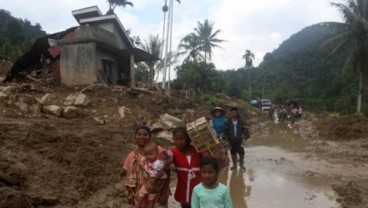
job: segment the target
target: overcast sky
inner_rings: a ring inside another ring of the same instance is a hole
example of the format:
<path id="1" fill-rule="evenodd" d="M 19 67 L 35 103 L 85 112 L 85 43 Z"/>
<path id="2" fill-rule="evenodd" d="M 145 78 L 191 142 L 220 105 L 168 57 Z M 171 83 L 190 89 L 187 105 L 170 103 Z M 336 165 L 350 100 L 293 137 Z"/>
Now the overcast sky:
<path id="1" fill-rule="evenodd" d="M 214 22 L 214 29 L 222 30 L 217 37 L 227 41 L 221 44 L 222 48 L 214 49 L 213 61 L 218 69 L 237 69 L 244 66 L 243 54 L 246 49 L 250 49 L 255 55 L 255 66 L 261 62 L 265 53 L 272 51 L 293 34 L 310 25 L 326 21 L 342 21 L 341 15 L 336 8 L 331 6 L 331 2 L 340 3 L 344 0 L 181 0 L 181 4 L 175 1 L 174 12 L 173 47 L 176 48 L 181 38 L 193 31 L 199 21 L 203 22 L 205 18 Z M 71 10 L 97 5 L 104 14 L 108 10 L 108 5 L 105 0 L 0 0 L 0 8 L 7 10 L 15 17 L 30 20 L 32 24 L 39 23 L 47 33 L 55 33 L 78 24 L 71 14 Z M 162 35 L 163 14 L 162 10 L 165 0 L 129 0 L 134 3 L 134 7 L 119 7 L 114 10 L 126 29 L 131 29 L 133 35 L 140 36 L 142 40 L 147 40 L 149 35 Z"/>

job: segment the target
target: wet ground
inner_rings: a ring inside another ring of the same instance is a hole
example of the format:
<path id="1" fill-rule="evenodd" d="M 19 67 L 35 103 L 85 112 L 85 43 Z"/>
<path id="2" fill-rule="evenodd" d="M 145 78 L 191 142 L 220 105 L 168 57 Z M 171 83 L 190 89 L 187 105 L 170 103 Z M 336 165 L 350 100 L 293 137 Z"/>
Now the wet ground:
<path id="1" fill-rule="evenodd" d="M 269 128 L 251 136 L 251 140 L 247 141 L 246 148 L 246 171 L 242 171 L 238 170 L 234 171 L 227 169 L 222 172 L 220 176 L 220 182 L 226 184 L 229 188 L 234 207 L 255 208 L 283 208 L 287 207 L 310 208 L 314 207 L 333 208 L 339 208 L 340 206 L 336 201 L 337 197 L 332 189 L 331 184 L 334 179 L 334 175 L 328 173 L 334 165 L 322 160 L 316 159 L 310 156 L 306 151 L 307 142 L 294 134 L 292 128 L 286 126 L 284 127 Z M 169 207 L 180 207 L 174 203 Z"/>

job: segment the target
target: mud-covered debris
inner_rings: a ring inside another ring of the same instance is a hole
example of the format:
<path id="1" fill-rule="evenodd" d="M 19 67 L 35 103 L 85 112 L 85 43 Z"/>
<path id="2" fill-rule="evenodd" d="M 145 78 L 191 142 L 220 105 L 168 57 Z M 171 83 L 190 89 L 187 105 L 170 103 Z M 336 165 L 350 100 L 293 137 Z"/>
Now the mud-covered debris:
<path id="1" fill-rule="evenodd" d="M 160 117 L 160 121 L 164 129 L 168 130 L 173 128 L 177 126 L 182 126 L 186 124 L 180 119 L 176 117 L 170 115 L 166 113 L 167 114 L 165 114 L 161 116 Z"/>
<path id="2" fill-rule="evenodd" d="M 130 112 L 132 111 L 128 108 L 124 106 L 118 108 L 118 112 L 120 117 L 120 119 L 122 119 L 126 117 L 126 112 Z"/>

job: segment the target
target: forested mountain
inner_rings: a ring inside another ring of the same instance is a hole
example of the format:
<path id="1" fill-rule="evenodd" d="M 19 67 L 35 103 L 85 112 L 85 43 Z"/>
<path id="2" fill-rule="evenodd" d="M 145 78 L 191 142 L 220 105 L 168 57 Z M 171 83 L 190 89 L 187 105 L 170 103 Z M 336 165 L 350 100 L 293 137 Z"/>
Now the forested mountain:
<path id="1" fill-rule="evenodd" d="M 25 19 L 16 18 L 12 16 L 10 12 L 7 11 L 0 8 L 0 60 L 8 60 L 13 61 L 23 53 L 25 49 L 29 46 L 32 39 L 37 38 L 46 34 L 46 32 L 42 30 L 42 27 L 38 24 L 33 25 L 29 20 Z"/>
<path id="2" fill-rule="evenodd" d="M 356 107 L 357 85 L 358 77 L 349 68 L 343 70 L 345 62 L 349 52 L 349 48 L 333 57 L 326 59 L 335 46 L 327 41 L 340 32 L 332 23 L 321 23 L 307 27 L 295 34 L 285 41 L 275 50 L 271 53 L 267 53 L 259 67 L 248 70 L 241 69 L 223 72 L 227 83 L 226 90 L 226 94 L 249 99 L 249 73 L 251 82 L 250 88 L 252 98 L 259 97 L 271 98 L 277 103 L 283 105 L 287 99 L 298 99 L 307 109 L 321 111 L 326 110 L 344 112 L 354 112 Z M 363 100 L 363 112 L 368 113 L 367 96 L 365 92 Z"/>

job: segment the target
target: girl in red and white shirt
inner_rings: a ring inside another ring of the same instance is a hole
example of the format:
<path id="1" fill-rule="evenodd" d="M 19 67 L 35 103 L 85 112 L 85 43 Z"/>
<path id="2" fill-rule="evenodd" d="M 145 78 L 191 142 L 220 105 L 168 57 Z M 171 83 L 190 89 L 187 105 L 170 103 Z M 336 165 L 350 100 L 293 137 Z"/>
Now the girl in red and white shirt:
<path id="1" fill-rule="evenodd" d="M 177 175 L 177 184 L 174 196 L 175 200 L 179 202 L 182 208 L 190 208 L 191 202 L 191 197 L 193 189 L 197 184 L 201 182 L 200 168 L 200 164 L 201 156 L 194 148 L 191 144 L 190 136 L 187 134 L 186 127 L 177 127 L 173 129 L 173 138 L 175 146 L 171 149 L 173 154 L 173 162 Z"/>

